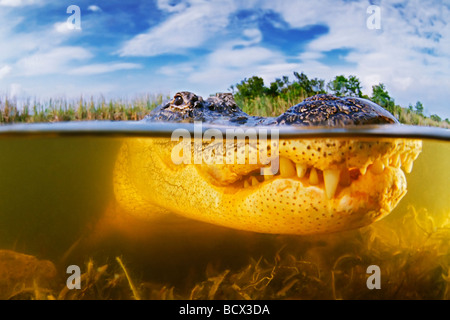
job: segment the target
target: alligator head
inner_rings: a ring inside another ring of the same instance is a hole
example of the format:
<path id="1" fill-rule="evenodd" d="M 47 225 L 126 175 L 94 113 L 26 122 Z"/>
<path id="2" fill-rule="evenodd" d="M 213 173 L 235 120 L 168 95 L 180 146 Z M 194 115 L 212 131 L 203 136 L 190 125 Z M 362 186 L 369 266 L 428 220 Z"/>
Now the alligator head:
<path id="1" fill-rule="evenodd" d="M 410 172 L 414 161 L 421 151 L 421 141 L 395 138 L 343 138 L 273 139 L 261 140 L 252 138 L 224 140 L 209 137 L 199 142 L 194 139 L 183 141 L 166 138 L 135 138 L 124 143 L 118 157 L 114 173 L 115 194 L 118 202 L 126 212 L 144 218 L 150 218 L 162 213 L 173 213 L 186 217 L 222 226 L 243 230 L 267 233 L 301 234 L 329 233 L 365 226 L 389 214 L 406 193 L 407 185 L 404 171 Z M 304 126 L 306 120 L 310 126 L 314 119 L 324 119 L 328 124 L 333 120 L 334 126 L 347 125 L 348 119 L 360 119 L 354 124 L 375 123 L 397 123 L 395 119 L 386 112 L 355 98 L 340 100 L 331 97 L 305 100 L 303 105 L 294 106 L 278 118 L 251 117 L 241 111 L 229 101 L 202 100 L 191 97 L 180 102 L 176 96 L 166 107 L 155 110 L 151 117 L 160 116 L 162 110 L 167 113 L 163 117 L 190 119 L 194 116 L 211 123 L 221 120 L 221 113 L 225 108 L 226 122 L 235 126 L 240 121 L 250 124 L 263 124 L 273 128 L 288 124 Z M 318 108 L 328 110 L 325 118 L 322 112 L 315 116 L 310 115 Z M 179 155 L 181 149 L 183 156 L 180 161 L 174 161 L 174 154 Z M 274 160 L 269 169 L 267 158 Z M 196 161 L 199 153 L 204 161 Z M 244 161 L 236 161 L 240 154 Z M 230 157 L 235 161 L 226 161 Z"/>

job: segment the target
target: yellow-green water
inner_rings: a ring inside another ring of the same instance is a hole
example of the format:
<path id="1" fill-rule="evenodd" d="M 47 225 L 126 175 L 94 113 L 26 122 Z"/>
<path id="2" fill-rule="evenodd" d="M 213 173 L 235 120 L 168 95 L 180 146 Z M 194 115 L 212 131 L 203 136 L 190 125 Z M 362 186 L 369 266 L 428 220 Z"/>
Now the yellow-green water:
<path id="1" fill-rule="evenodd" d="M 0 298 L 66 298 L 130 299 L 138 297 L 144 299 L 186 298 L 219 299 L 450 299 L 450 172 L 449 168 L 450 142 L 442 140 L 423 139 L 423 150 L 407 177 L 408 192 L 393 212 L 384 219 L 364 228 L 327 235 L 304 236 L 268 235 L 234 230 L 169 215 L 151 222 L 118 218 L 113 189 L 112 173 L 120 146 L 127 139 L 136 139 L 117 135 L 75 136 L 28 135 L 0 137 L 0 250 L 10 250 L 50 261 L 55 265 L 57 275 L 50 282 L 38 286 L 0 270 Z M 78 265 L 84 274 L 79 291 L 66 289 L 67 269 L 68 265 Z M 381 289 L 369 289 L 367 268 L 374 264 L 380 268 Z M 0 262 L 0 269 L 12 265 Z"/>

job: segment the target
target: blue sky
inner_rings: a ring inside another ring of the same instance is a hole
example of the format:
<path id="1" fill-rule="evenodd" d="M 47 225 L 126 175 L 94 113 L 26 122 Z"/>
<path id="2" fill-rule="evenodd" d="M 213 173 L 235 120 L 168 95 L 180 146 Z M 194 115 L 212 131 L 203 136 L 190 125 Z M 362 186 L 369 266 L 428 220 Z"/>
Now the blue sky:
<path id="1" fill-rule="evenodd" d="M 361 80 L 364 93 L 371 95 L 371 86 L 383 82 L 396 102 L 405 107 L 419 100 L 424 104 L 426 115 L 436 113 L 444 118 L 450 117 L 450 3 L 436 0 L 420 1 L 371 1 L 327 0 L 323 1 L 265 0 L 220 0 L 90 1 L 0 0 L 0 94 L 23 98 L 68 98 L 96 96 L 131 98 L 144 94 L 172 94 L 180 90 L 189 90 L 204 96 L 218 92 L 227 92 L 230 86 L 254 75 L 261 76 L 267 84 L 285 75 L 293 80 L 293 71 L 304 72 L 310 77 L 331 80 L 337 75 L 355 75 Z M 81 30 L 70 30 L 67 21 L 71 14 L 66 11 L 70 5 L 79 5 Z M 371 4 L 380 7 L 380 29 L 369 29 L 366 24 L 372 13 L 366 11 Z"/>

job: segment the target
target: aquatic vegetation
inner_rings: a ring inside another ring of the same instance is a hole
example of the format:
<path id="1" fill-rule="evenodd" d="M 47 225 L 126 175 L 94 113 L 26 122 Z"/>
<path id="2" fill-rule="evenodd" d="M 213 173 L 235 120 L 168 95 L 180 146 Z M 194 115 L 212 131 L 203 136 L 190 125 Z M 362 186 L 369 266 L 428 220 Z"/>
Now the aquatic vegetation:
<path id="1" fill-rule="evenodd" d="M 36 281 L 28 287 L 8 296 L 9 299 L 151 299 L 163 300 L 180 299 L 204 300 L 223 299 L 253 300 L 266 299 L 450 299 L 450 219 L 448 215 L 432 215 L 424 209 L 418 210 L 410 205 L 405 215 L 385 219 L 362 229 L 324 236 L 290 237 L 282 236 L 275 238 L 280 249 L 272 256 L 249 257 L 248 264 L 237 269 L 223 269 L 210 262 L 203 271 L 205 279 L 187 288 L 178 288 L 169 283 L 157 283 L 148 281 L 126 265 L 119 256 L 103 263 L 95 262 L 91 259 L 86 262 L 85 271 L 81 276 L 81 290 L 70 290 L 65 286 L 65 276 L 53 277 L 51 286 L 37 286 Z M 379 265 L 381 272 L 381 289 L 368 290 L 366 284 L 369 275 L 366 271 L 368 265 Z"/>
<path id="2" fill-rule="evenodd" d="M 56 274 L 56 268 L 54 264 L 47 260 L 40 260 L 33 256 L 15 252 L 11 250 L 0 250 L 0 299 L 26 299 L 30 297 L 39 298 L 44 297 L 44 294 L 51 292 L 51 287 L 50 283 L 55 280 Z"/>
<path id="3" fill-rule="evenodd" d="M 248 266 L 236 272 L 228 270 L 216 273 L 209 271 L 208 279 L 193 288 L 189 298 L 196 299 L 338 299 L 449 299 L 450 237 L 450 219 L 446 217 L 438 221 L 425 210 L 417 211 L 411 206 L 408 213 L 394 225 L 384 220 L 354 232 L 321 237 L 317 245 L 313 245 L 302 252 L 290 252 L 291 243 L 283 248 L 270 260 L 265 259 L 251 260 Z M 381 290 L 369 290 L 365 284 L 369 275 L 366 271 L 367 265 L 376 264 L 381 268 Z"/>

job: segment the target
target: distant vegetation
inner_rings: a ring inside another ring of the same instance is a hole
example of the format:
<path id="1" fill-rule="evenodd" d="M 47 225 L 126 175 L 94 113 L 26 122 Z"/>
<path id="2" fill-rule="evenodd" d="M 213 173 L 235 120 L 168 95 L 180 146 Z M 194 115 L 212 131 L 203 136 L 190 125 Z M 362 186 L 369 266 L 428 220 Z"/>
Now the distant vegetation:
<path id="1" fill-rule="evenodd" d="M 450 128 L 450 121 L 448 118 L 444 120 L 434 113 L 428 117 L 424 114 L 424 105 L 419 101 L 405 108 L 395 104 L 395 100 L 390 96 L 383 82 L 372 87 L 372 93 L 370 96 L 363 94 L 360 80 L 355 76 L 346 77 L 342 75 L 337 76 L 332 80 L 327 83 L 322 79 L 315 78 L 311 79 L 303 73 L 294 72 L 295 79 L 291 82 L 287 76 L 277 79 L 268 86 L 265 86 L 263 79 L 259 77 L 254 76 L 230 87 L 239 106 L 245 111 L 251 114 L 265 116 L 276 116 L 283 112 L 291 106 L 297 104 L 306 98 L 317 94 L 330 93 L 340 96 L 350 96 L 368 99 L 378 104 L 393 114 L 401 123 L 414 125 L 431 126 L 437 126 L 446 128 Z"/>
<path id="2" fill-rule="evenodd" d="M 161 95 L 148 95 L 130 100 L 120 100 L 122 99 L 107 100 L 104 98 L 94 99 L 93 97 L 86 99 L 82 97 L 78 100 L 56 99 L 52 99 L 43 102 L 30 100 L 25 102 L 22 107 L 18 107 L 18 103 L 14 100 L 0 97 L 0 123 L 29 123 L 48 122 L 71 121 L 107 120 L 120 121 L 135 121 L 140 120 L 153 109 L 170 97 Z"/>
<path id="3" fill-rule="evenodd" d="M 378 104 L 393 114 L 401 123 L 416 125 L 450 128 L 450 122 L 448 118 L 444 120 L 435 113 L 427 117 L 424 113 L 424 105 L 419 101 L 405 108 L 395 104 L 395 100 L 390 96 L 384 84 L 373 85 L 370 97 L 363 93 L 360 80 L 355 76 L 346 77 L 340 74 L 327 83 L 322 79 L 314 78 L 310 79 L 305 73 L 294 72 L 295 79 L 291 82 L 288 76 L 283 76 L 266 86 L 262 78 L 254 76 L 230 87 L 239 106 L 246 112 L 252 115 L 269 116 L 276 116 L 282 113 L 292 106 L 311 96 L 322 93 L 332 93 L 338 96 L 351 96 L 369 99 Z M 159 94 L 160 95 L 148 95 L 132 100 L 126 100 L 116 99 L 108 101 L 103 98 L 96 99 L 92 97 L 88 99 L 82 97 L 78 100 L 69 101 L 65 99 L 52 99 L 44 102 L 28 100 L 19 107 L 16 100 L 5 97 L 0 97 L 0 123 L 78 121 L 85 120 L 97 120 L 132 121 L 140 120 L 153 109 L 170 97 Z"/>

